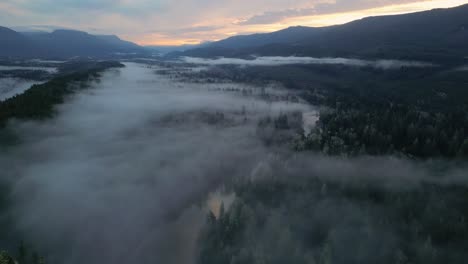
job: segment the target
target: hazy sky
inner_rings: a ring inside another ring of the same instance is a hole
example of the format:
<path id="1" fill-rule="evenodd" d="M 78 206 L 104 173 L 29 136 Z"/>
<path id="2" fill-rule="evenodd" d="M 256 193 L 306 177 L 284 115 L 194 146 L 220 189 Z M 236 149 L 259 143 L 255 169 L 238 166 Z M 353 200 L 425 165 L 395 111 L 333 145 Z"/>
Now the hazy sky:
<path id="1" fill-rule="evenodd" d="M 0 25 L 22 29 L 28 28 L 45 29 L 52 29 L 58 27 L 78 29 L 94 33 L 117 34 L 123 38 L 147 45 L 151 44 L 168 45 L 195 43 L 207 40 L 215 40 L 238 34 L 272 31 L 295 25 L 314 26 L 322 26 L 342 23 L 368 16 L 404 13 L 442 7 L 450 7 L 467 3 L 468 0 L 0 0 Z"/>

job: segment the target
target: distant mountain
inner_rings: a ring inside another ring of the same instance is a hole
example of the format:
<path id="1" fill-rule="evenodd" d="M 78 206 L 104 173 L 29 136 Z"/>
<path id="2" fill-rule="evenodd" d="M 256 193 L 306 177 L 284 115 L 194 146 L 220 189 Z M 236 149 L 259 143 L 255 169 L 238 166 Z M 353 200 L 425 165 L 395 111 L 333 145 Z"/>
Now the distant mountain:
<path id="1" fill-rule="evenodd" d="M 287 56 L 291 55 L 302 56 L 353 56 L 389 58 L 443 59 L 468 55 L 468 4 L 458 7 L 446 9 L 439 9 L 403 15 L 383 16 L 366 18 L 342 25 L 319 28 L 294 27 L 271 33 L 232 37 L 221 41 L 215 42 L 206 48 L 189 50 L 180 55 L 189 56 L 209 57 L 216 56 L 229 56 L 238 57 L 252 55 Z"/>
<path id="2" fill-rule="evenodd" d="M 118 37 L 114 35 L 96 35 L 97 38 L 104 41 L 109 44 L 114 46 L 117 49 L 121 50 L 122 53 L 129 53 L 137 51 L 142 51 L 143 49 L 144 48 L 132 42 L 123 40 Z"/>
<path id="3" fill-rule="evenodd" d="M 196 44 L 188 44 L 176 46 L 167 46 L 169 45 L 161 46 L 154 45 L 150 46 L 145 46 L 145 48 L 155 53 L 161 54 L 165 54 L 173 52 L 183 52 L 191 49 L 202 48 L 209 46 L 212 42 L 202 42 L 204 43 Z"/>
<path id="4" fill-rule="evenodd" d="M 0 27 L 0 56 L 27 56 L 33 54 L 32 50 L 36 49 L 35 45 L 30 42 L 26 37 L 19 33 L 8 28 Z"/>
<path id="5" fill-rule="evenodd" d="M 147 53 L 143 48 L 133 43 L 119 39 L 117 36 L 99 35 L 92 35 L 85 32 L 72 30 L 56 30 L 51 33 L 45 32 L 39 32 L 19 33 L 3 27 L 0 33 L 0 56 L 5 57 L 32 57 L 43 58 L 52 57 L 56 58 L 85 57 L 109 57 L 118 54 L 127 54 L 131 53 L 142 54 Z"/>
<path id="6" fill-rule="evenodd" d="M 298 42 L 304 39 L 305 36 L 311 37 L 312 36 L 316 36 L 329 28 L 317 28 L 297 26 L 298 27 L 292 27 L 271 33 L 264 34 L 242 35 L 231 37 L 227 39 L 212 43 L 210 47 L 222 48 L 235 49 L 242 48 L 257 47 L 272 44 L 288 44 Z"/>

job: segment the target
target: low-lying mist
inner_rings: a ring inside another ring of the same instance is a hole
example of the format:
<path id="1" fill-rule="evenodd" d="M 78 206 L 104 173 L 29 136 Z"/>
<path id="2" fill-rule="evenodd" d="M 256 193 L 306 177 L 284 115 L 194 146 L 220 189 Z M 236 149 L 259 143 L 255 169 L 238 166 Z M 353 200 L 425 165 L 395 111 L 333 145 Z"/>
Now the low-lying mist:
<path id="1" fill-rule="evenodd" d="M 372 181 L 390 188 L 416 188 L 422 180 L 429 180 L 437 184 L 465 183 L 463 169 L 449 171 L 444 178 L 429 176 L 428 164 L 393 158 L 333 158 L 311 153 L 293 154 L 288 147 L 267 147 L 256 133 L 258 121 L 262 118 L 292 111 L 312 111 L 311 107 L 301 103 L 281 102 L 267 102 L 255 97 L 211 89 L 220 84 L 179 83 L 155 73 L 155 69 L 141 64 L 128 63 L 125 68 L 106 72 L 99 82 L 93 83 L 91 88 L 73 96 L 57 109 L 57 117 L 46 121 L 24 122 L 13 121 L 8 125 L 23 140 L 20 145 L 0 153 L 0 165 L 3 169 L 3 177 L 13 184 L 11 211 L 15 230 L 23 240 L 30 242 L 53 263 L 178 263 L 194 263 L 198 233 L 206 218 L 206 199 L 226 182 L 237 178 L 246 177 L 253 181 L 260 181 L 266 177 L 322 177 L 348 182 Z M 258 59 L 252 63 L 274 63 L 274 59 Z M 229 83 L 229 87 L 246 85 Z M 245 64 L 249 61 L 234 60 Z M 196 59 L 201 63 L 210 62 Z"/>
<path id="2" fill-rule="evenodd" d="M 6 71 L 19 70 L 38 71 L 44 71 L 50 73 L 57 73 L 58 69 L 56 67 L 52 67 L 34 66 L 10 66 L 0 65 L 0 71 Z"/>
<path id="3" fill-rule="evenodd" d="M 267 56 L 263 57 L 257 57 L 251 60 L 234 58 L 224 58 L 224 57 L 213 59 L 209 59 L 189 57 L 184 57 L 183 60 L 188 63 L 210 65 L 230 65 L 253 66 L 279 66 L 295 64 L 319 64 L 342 65 L 356 67 L 370 67 L 387 70 L 394 69 L 398 69 L 402 67 L 413 67 L 417 68 L 428 67 L 432 67 L 437 66 L 431 63 L 416 61 L 394 60 L 368 60 L 344 58 L 325 58 L 303 57 L 284 57 Z"/>
<path id="4" fill-rule="evenodd" d="M 33 85 L 35 84 L 39 84 L 40 82 L 21 79 L 15 78 L 0 78 L 0 101 L 2 101 L 9 98 L 22 93 L 27 90 Z"/>
<path id="5" fill-rule="evenodd" d="M 267 150 L 255 136 L 256 120 L 262 116 L 292 110 L 307 110 L 306 105 L 288 103 L 267 103 L 255 99 L 217 91 L 211 91 L 202 85 L 179 84 L 154 74 L 153 70 L 134 64 L 128 64 L 125 69 L 108 71 L 98 83 L 94 83 L 90 89 L 74 96 L 58 108 L 58 114 L 55 119 L 39 122 L 13 122 L 10 126 L 22 140 L 22 144 L 0 155 L 0 163 L 4 176 L 14 182 L 12 205 L 15 227 L 24 239 L 33 243 L 52 260 L 74 263 L 114 263 L 118 262 L 159 263 L 191 263 L 197 228 L 205 218 L 205 213 L 195 206 L 203 202 L 205 196 L 216 189 L 224 179 L 246 175 L 264 157 Z"/>

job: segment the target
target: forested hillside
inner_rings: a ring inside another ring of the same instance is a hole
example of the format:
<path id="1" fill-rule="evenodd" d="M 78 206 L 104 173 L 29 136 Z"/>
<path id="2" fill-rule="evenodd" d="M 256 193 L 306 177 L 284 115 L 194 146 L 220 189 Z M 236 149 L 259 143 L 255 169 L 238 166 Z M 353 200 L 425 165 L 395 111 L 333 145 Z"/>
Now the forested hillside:
<path id="1" fill-rule="evenodd" d="M 307 175 L 284 164 L 274 165 L 275 171 L 266 178 L 236 184 L 234 191 L 237 197 L 229 209 L 222 209 L 218 217 L 212 214 L 208 215 L 206 226 L 201 235 L 200 250 L 197 263 L 204 264 L 228 263 L 239 264 L 243 263 L 346 264 L 372 264 L 377 263 L 400 264 L 464 263 L 468 256 L 465 249 L 468 245 L 468 215 L 465 209 L 465 198 L 468 193 L 468 188 L 464 186 L 441 185 L 437 183 L 424 183 L 416 187 L 401 188 L 396 186 L 407 184 L 403 179 L 392 188 L 358 175 L 351 176 L 351 171 L 339 176 L 335 173 L 330 180 L 318 174 Z M 354 177 L 348 181 L 337 177 Z M 382 177 L 383 181 L 393 181 Z M 290 166 L 298 165 L 291 161 Z"/>
<path id="2" fill-rule="evenodd" d="M 144 56 L 149 53 L 142 47 L 130 42 L 122 40 L 116 36 L 112 35 L 93 35 L 85 32 L 73 30 L 56 30 L 50 33 L 46 32 L 17 32 L 5 27 L 0 27 L 0 58 L 18 58 L 22 59 L 53 58 L 67 59 L 75 57 L 88 57 L 109 58 L 121 55 L 135 55 Z"/>
<path id="3" fill-rule="evenodd" d="M 401 15 L 369 17 L 342 25 L 319 28 L 295 27 L 276 32 L 233 37 L 213 43 L 207 47 L 191 50 L 175 55 L 201 57 L 244 57 L 253 55 L 260 56 L 304 56 L 327 57 L 359 57 L 374 58 L 434 60 L 450 62 L 459 60 L 468 54 L 468 4 L 458 7 L 446 9 L 440 9 Z"/>
<path id="4" fill-rule="evenodd" d="M 259 84 L 267 80 L 278 81 L 299 94 L 308 102 L 321 108 L 318 126 L 309 133 L 299 132 L 296 117 L 289 115 L 279 115 L 258 124 L 258 131 L 275 129 L 277 136 L 291 129 L 300 135 L 291 146 L 297 152 L 289 159 L 280 155 L 263 164 L 255 174 L 227 185 L 236 197 L 234 204 L 222 205 L 218 214 L 209 213 L 200 239 L 197 263 L 293 263 L 340 264 L 387 263 L 391 264 L 464 263 L 468 256 L 464 249 L 468 244 L 468 216 L 464 207 L 468 193 L 465 164 L 468 157 L 468 81 L 466 72 L 443 66 L 415 69 L 403 67 L 392 70 L 323 65 L 293 65 L 277 67 L 246 67 L 226 66 L 194 74 L 209 79 L 218 76 L 226 79 Z M 331 161 L 310 153 L 320 153 L 336 159 Z M 428 167 L 424 174 L 411 166 Z M 415 162 L 405 163 L 400 159 Z"/>
<path id="5" fill-rule="evenodd" d="M 245 68 L 233 66 L 221 66 L 194 74 L 198 78 L 224 78 L 230 80 L 254 83 L 269 81 L 281 82 L 285 87 L 299 93 L 303 99 L 312 104 L 323 108 L 317 128 L 295 143 L 295 150 L 319 150 L 332 155 L 403 155 L 408 157 L 425 159 L 437 157 L 466 159 L 468 148 L 468 93 L 466 88 L 468 84 L 468 74 L 455 66 L 439 66 L 418 68 L 401 67 L 389 70 L 366 67 L 361 68 L 344 65 L 287 65 L 285 66 L 262 66 Z"/>

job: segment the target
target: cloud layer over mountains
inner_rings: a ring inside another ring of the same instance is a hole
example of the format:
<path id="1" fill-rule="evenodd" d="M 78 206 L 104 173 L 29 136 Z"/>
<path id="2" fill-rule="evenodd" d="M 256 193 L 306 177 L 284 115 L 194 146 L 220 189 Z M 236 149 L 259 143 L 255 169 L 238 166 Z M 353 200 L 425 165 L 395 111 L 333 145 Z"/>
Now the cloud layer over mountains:
<path id="1" fill-rule="evenodd" d="M 372 67 L 380 69 L 397 69 L 403 67 L 432 67 L 436 65 L 424 62 L 414 61 L 392 60 L 374 60 L 376 61 L 358 59 L 338 58 L 325 58 L 303 57 L 267 57 L 257 57 L 251 60 L 234 58 L 226 58 L 208 59 L 188 57 L 184 57 L 183 60 L 188 63 L 210 65 L 229 65 L 252 66 L 279 66 L 295 64 L 319 64 L 342 65 L 358 67 Z"/>

